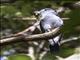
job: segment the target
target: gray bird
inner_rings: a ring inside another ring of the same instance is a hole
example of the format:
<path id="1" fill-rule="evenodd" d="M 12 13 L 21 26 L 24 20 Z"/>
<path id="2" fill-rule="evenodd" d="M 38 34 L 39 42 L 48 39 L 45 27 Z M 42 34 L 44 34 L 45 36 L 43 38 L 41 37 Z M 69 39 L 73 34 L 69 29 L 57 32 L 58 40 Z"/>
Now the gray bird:
<path id="1" fill-rule="evenodd" d="M 58 13 L 54 10 L 50 8 L 46 8 L 42 9 L 39 11 L 34 12 L 37 13 L 35 14 L 39 16 L 40 24 L 41 31 L 44 33 L 47 32 L 52 31 L 50 30 L 54 29 L 58 27 L 61 27 L 63 25 L 63 21 L 62 20 L 58 15 Z M 63 34 L 59 34 L 59 35 L 48 40 L 49 42 L 50 51 L 52 52 L 56 51 L 55 52 L 59 50 L 59 45 L 62 35 Z"/>

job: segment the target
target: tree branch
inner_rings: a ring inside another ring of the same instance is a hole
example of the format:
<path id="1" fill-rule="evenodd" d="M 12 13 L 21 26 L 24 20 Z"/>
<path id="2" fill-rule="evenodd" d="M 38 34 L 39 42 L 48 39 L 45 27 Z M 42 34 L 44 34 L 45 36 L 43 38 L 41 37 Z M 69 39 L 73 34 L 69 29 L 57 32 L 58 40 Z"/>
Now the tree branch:
<path id="1" fill-rule="evenodd" d="M 12 19 L 15 20 L 27 20 L 31 21 L 29 20 L 33 21 L 37 21 L 38 20 L 34 17 L 21 17 L 23 18 L 19 17 L 21 18 L 17 17 Z M 63 20 L 69 20 L 69 18 L 60 18 Z M 61 9 L 61 8 L 60 7 L 60 9 Z M 60 11 L 60 10 L 59 9 L 59 11 Z M 57 12 L 58 12 L 58 11 L 57 10 Z"/>
<path id="2" fill-rule="evenodd" d="M 18 33 L 14 34 L 14 36 L 23 35 L 21 34 L 26 35 L 24 34 L 28 35 L 32 33 L 37 27 L 38 26 L 40 21 L 37 21 L 35 24 L 24 30 Z"/>
<path id="3" fill-rule="evenodd" d="M 67 42 L 74 41 L 80 39 L 80 36 L 76 37 L 74 37 L 66 39 L 61 41 L 61 44 L 63 44 Z"/>
<path id="4" fill-rule="evenodd" d="M 78 2 L 67 2 L 65 3 L 55 11 L 58 13 L 62 13 L 68 8 L 72 10 L 75 9 L 79 9 L 80 7 L 80 1 L 76 1 Z"/>
<path id="5" fill-rule="evenodd" d="M 55 36 L 56 32 L 57 34 L 60 29 L 59 27 L 57 28 L 56 28 L 53 30 L 49 32 L 41 34 L 32 35 L 26 36 L 24 35 L 13 37 L 0 40 L 0 44 L 7 43 L 14 41 L 23 40 L 24 39 L 26 41 L 31 41 L 35 40 L 38 41 L 42 39 L 42 40 L 45 39 L 47 40 L 48 39 L 54 36 Z"/>

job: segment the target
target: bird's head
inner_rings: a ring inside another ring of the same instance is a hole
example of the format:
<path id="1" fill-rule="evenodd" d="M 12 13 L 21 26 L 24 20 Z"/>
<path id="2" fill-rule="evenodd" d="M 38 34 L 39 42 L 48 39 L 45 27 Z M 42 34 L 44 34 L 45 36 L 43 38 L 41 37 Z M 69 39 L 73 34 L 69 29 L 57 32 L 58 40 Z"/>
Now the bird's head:
<path id="1" fill-rule="evenodd" d="M 38 11 L 34 11 L 34 15 L 37 19 L 39 16 L 40 12 Z"/>

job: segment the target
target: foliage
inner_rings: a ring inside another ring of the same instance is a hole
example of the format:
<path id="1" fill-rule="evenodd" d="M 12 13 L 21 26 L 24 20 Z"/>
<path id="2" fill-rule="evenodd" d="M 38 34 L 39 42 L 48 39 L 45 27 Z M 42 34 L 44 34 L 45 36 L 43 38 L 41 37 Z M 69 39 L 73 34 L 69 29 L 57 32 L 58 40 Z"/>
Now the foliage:
<path id="1" fill-rule="evenodd" d="M 9 56 L 8 59 L 11 60 L 31 60 L 31 58 L 30 57 L 23 54 L 24 55 L 20 54 L 16 54 L 16 55 Z"/>
<path id="2" fill-rule="evenodd" d="M 15 20 L 12 18 L 20 18 L 28 16 L 32 16 L 33 15 L 33 11 L 36 10 L 38 10 L 45 7 L 49 5 L 49 4 L 52 5 L 52 8 L 56 9 L 64 4 L 64 3 L 69 2 L 75 2 L 74 0 L 70 1 L 66 0 L 68 1 L 64 0 L 66 1 L 62 0 L 61 1 L 57 0 L 59 1 L 56 0 L 52 1 L 54 0 L 47 1 L 43 0 L 45 1 L 37 0 L 16 0 L 15 2 L 11 3 L 4 3 L 0 4 L 1 13 L 0 14 L 0 21 L 1 25 L 0 32 L 0 37 L 2 33 L 7 29 L 11 29 L 11 34 L 14 33 L 18 32 L 23 30 L 29 26 L 33 24 L 31 24 L 32 22 L 35 23 L 35 22 L 27 20 L 26 21 L 19 19 L 20 20 Z M 68 9 L 63 13 L 62 12 L 61 17 L 69 17 L 70 19 L 66 21 L 64 21 L 64 26 L 62 27 L 62 31 L 64 34 L 64 38 L 68 38 L 68 37 L 80 35 L 80 9 L 74 9 L 72 10 Z M 62 45 L 60 52 L 56 54 L 55 52 L 54 55 L 49 52 L 43 57 L 43 60 L 52 60 L 56 59 L 55 55 L 60 55 L 58 56 L 66 57 L 74 53 L 74 48 L 66 47 L 66 45 L 64 45 L 63 47 Z M 27 59 L 26 56 L 22 55 L 20 55 L 16 54 L 16 55 L 9 56 L 9 59 L 12 60 L 21 60 L 19 59 L 24 60 L 30 60 L 32 59 L 28 57 Z M 10 49 L 11 46 L 6 46 L 2 48 L 6 48 L 2 50 L 1 53 L 6 50 Z M 18 46 L 16 47 L 21 47 L 21 45 L 15 43 L 16 45 L 20 45 Z M 23 43 L 22 44 L 23 46 Z"/>

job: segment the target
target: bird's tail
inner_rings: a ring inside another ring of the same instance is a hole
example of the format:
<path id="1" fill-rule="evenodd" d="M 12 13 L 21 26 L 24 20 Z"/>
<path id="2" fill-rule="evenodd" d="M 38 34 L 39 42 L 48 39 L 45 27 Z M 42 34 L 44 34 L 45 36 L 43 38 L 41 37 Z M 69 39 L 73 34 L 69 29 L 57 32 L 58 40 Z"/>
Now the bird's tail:
<path id="1" fill-rule="evenodd" d="M 52 52 L 58 52 L 60 48 L 60 42 L 62 39 L 62 34 L 59 34 L 59 35 L 52 39 L 49 39 L 49 43 L 51 45 L 49 45 L 51 53 Z"/>

